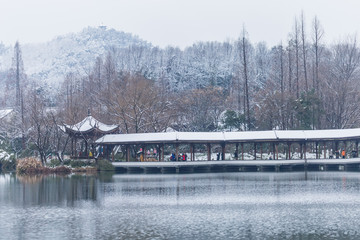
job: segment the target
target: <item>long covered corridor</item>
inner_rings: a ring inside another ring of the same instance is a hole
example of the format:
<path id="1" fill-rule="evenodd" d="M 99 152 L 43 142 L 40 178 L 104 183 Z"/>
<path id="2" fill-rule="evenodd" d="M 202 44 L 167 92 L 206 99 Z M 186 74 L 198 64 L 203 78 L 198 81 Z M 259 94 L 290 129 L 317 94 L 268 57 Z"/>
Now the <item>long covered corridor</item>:
<path id="1" fill-rule="evenodd" d="M 170 151 L 175 157 L 175 161 L 183 160 L 180 155 L 185 151 L 189 153 L 184 160 L 188 161 L 209 160 L 261 160 L 320 159 L 343 158 L 357 158 L 360 138 L 360 128 L 355 129 L 317 130 L 296 130 L 282 131 L 278 130 L 264 131 L 232 132 L 176 132 L 154 133 L 122 134 L 108 134 L 96 140 L 96 144 L 115 149 L 114 146 L 122 146 L 126 154 L 125 160 L 129 162 L 131 158 L 130 149 L 135 147 L 141 149 L 142 158 L 137 159 L 145 162 L 148 157 L 147 153 L 149 148 L 155 149 L 156 154 L 154 154 L 155 160 L 161 162 L 171 160 L 165 157 L 165 151 Z M 195 155 L 199 151 L 204 153 L 204 157 L 200 158 Z M 114 161 L 114 154 L 108 157 Z M 172 150 L 167 150 L 170 145 Z"/>

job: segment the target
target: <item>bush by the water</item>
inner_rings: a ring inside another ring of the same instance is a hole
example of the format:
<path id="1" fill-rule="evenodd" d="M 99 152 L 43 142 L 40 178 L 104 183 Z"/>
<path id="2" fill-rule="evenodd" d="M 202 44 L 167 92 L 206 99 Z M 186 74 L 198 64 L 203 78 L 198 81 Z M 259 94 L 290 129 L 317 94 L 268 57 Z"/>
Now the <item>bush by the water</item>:
<path id="1" fill-rule="evenodd" d="M 44 167 L 43 167 L 41 163 L 38 159 L 30 157 L 28 158 L 20 159 L 17 161 L 16 170 L 18 174 L 38 174 L 42 173 L 46 174 L 55 173 L 62 173 L 66 174 L 71 173 L 71 169 L 65 166 L 59 166 L 54 168 Z"/>
<path id="2" fill-rule="evenodd" d="M 25 158 L 23 159 L 19 159 L 17 163 L 16 169 L 18 174 L 33 173 L 39 173 L 41 172 L 43 167 L 41 163 L 41 162 L 34 158 Z"/>
<path id="3" fill-rule="evenodd" d="M 57 167 L 61 165 L 61 163 L 59 159 L 52 159 L 51 158 L 50 163 L 46 164 L 50 167 Z"/>
<path id="4" fill-rule="evenodd" d="M 74 160 L 73 160 L 69 162 L 69 164 L 71 167 L 72 168 L 88 167 L 94 167 L 94 163 L 90 161 Z"/>
<path id="5" fill-rule="evenodd" d="M 115 169 L 113 165 L 107 160 L 98 160 L 98 170 L 101 171 L 114 171 Z"/>
<path id="6" fill-rule="evenodd" d="M 56 160 L 52 160 L 49 164 L 50 167 L 44 167 L 38 159 L 32 157 L 28 157 L 30 158 L 18 159 L 16 166 L 16 170 L 18 174 L 40 174 L 63 173 L 67 174 L 72 172 L 85 172 L 108 171 L 114 171 L 115 169 L 113 165 L 107 160 L 97 160 L 97 166 L 94 162 L 86 161 L 72 160 L 66 163 L 67 166 L 60 165 L 61 163 Z"/>

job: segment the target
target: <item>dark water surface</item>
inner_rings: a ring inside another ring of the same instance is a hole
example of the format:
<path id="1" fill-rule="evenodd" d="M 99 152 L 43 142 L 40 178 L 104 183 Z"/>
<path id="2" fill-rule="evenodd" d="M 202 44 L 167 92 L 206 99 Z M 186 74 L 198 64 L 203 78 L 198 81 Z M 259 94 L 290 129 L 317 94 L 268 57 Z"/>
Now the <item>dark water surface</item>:
<path id="1" fill-rule="evenodd" d="M 18 177 L 14 174 L 0 174 L 0 239 L 360 239 L 360 173 L 344 172 L 257 173 L 225 173 L 174 175 L 112 175 L 84 176 L 74 175 L 65 177 L 55 176 Z"/>

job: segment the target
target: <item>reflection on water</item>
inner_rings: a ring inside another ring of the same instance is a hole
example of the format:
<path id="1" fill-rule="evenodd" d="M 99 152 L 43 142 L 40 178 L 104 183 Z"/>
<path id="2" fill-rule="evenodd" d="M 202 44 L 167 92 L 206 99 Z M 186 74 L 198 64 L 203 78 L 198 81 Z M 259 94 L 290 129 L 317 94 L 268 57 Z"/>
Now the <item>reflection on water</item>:
<path id="1" fill-rule="evenodd" d="M 345 172 L 275 173 L 224 173 L 177 175 L 117 175 L 107 174 L 92 176 L 87 175 L 18 177 L 14 174 L 0 174 L 0 238 L 15 239 L 151 239 L 359 239 L 360 224 L 358 220 L 360 213 L 360 176 L 356 173 Z"/>
<path id="2" fill-rule="evenodd" d="M 98 185 L 99 179 L 94 176 L 78 176 L 80 175 L 64 176 L 49 175 L 47 176 L 42 175 L 26 176 L 17 176 L 13 174 L 11 175 L 0 175 L 3 177 L 0 181 L 0 202 L 2 203 L 25 207 L 38 206 L 61 206 L 72 207 L 76 206 L 77 201 L 84 200 L 98 201 Z"/>

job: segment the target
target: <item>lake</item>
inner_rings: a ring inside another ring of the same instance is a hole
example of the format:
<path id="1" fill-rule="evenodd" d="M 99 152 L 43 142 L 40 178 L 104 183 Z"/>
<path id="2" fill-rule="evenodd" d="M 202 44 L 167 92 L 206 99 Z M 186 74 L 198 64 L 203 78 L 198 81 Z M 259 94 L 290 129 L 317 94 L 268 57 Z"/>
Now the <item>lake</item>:
<path id="1" fill-rule="evenodd" d="M 87 175 L 19 177 L 14 174 L 0 174 L 0 239 L 360 239 L 360 172 L 333 172 L 245 173 L 176 174 L 172 175 L 158 174 L 153 175 L 101 174 L 95 176 Z"/>

